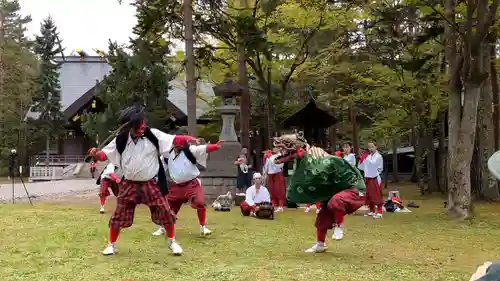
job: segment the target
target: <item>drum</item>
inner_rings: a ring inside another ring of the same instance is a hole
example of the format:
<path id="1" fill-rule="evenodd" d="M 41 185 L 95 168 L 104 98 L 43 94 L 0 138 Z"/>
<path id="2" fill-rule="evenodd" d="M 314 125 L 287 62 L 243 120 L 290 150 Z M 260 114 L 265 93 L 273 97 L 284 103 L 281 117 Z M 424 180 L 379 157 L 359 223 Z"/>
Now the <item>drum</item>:
<path id="1" fill-rule="evenodd" d="M 236 206 L 240 206 L 242 202 L 246 201 L 245 200 L 246 194 L 244 193 L 236 193 L 235 196 L 234 201 Z"/>
<path id="2" fill-rule="evenodd" d="M 265 202 L 257 204 L 256 203 L 255 217 L 259 218 L 260 219 L 269 219 L 273 220 L 274 218 L 274 206 L 269 202 Z"/>

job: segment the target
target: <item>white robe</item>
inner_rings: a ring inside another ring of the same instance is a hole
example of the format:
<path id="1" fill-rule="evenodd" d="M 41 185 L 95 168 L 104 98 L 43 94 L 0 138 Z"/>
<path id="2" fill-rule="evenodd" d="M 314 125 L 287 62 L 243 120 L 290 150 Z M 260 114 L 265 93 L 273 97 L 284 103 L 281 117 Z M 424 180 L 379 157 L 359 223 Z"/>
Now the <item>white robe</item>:
<path id="1" fill-rule="evenodd" d="M 271 201 L 269 192 L 266 187 L 261 185 L 258 192 L 254 185 L 253 185 L 247 189 L 246 192 L 245 202 L 249 205 L 252 206 L 258 204 L 258 203 L 269 202 Z"/>
<path id="2" fill-rule="evenodd" d="M 168 167 L 169 173 L 171 180 L 178 184 L 191 181 L 199 176 L 200 172 L 196 164 L 191 163 L 182 150 L 176 159 L 176 154 L 174 150 L 163 156 L 168 160 Z M 207 150 L 207 145 L 191 145 L 189 148 L 191 152 L 196 159 L 198 164 L 206 167 L 206 163 L 208 154 L 206 150 Z"/>
<path id="3" fill-rule="evenodd" d="M 377 178 L 378 183 L 381 184 L 382 180 L 380 174 L 382 173 L 383 169 L 383 158 L 381 154 L 377 151 L 375 153 L 371 154 L 365 159 L 363 163 L 364 167 L 364 174 L 366 178 Z"/>
<path id="4" fill-rule="evenodd" d="M 101 179 L 114 179 L 111 176 L 112 173 L 116 173 L 118 177 L 118 171 L 115 171 L 115 165 L 111 163 L 109 163 L 105 168 L 102 173 L 101 175 Z"/>
<path id="5" fill-rule="evenodd" d="M 159 154 L 164 154 L 169 152 L 172 148 L 175 135 L 167 134 L 157 129 L 151 129 L 151 131 L 158 140 L 159 146 L 159 152 L 153 143 L 146 138 L 139 138 L 135 144 L 132 139 L 130 135 L 129 135 L 126 146 L 122 154 L 118 153 L 116 145 L 116 138 L 114 139 L 105 147 L 101 150 L 106 154 L 108 160 L 113 164 L 119 167 L 126 180 L 137 181 L 148 181 L 152 179 L 158 174 L 159 164 L 158 158 Z"/>
<path id="6" fill-rule="evenodd" d="M 278 154 L 274 154 L 267 159 L 265 165 L 264 163 L 263 172 L 263 176 L 266 177 L 271 174 L 276 174 L 280 172 L 282 172 L 284 164 L 285 163 L 278 164 L 274 163 L 274 160 L 280 155 Z"/>
<path id="7" fill-rule="evenodd" d="M 356 166 L 356 158 L 354 153 L 350 153 L 350 154 L 344 156 L 343 159 L 345 160 L 354 166 Z"/>

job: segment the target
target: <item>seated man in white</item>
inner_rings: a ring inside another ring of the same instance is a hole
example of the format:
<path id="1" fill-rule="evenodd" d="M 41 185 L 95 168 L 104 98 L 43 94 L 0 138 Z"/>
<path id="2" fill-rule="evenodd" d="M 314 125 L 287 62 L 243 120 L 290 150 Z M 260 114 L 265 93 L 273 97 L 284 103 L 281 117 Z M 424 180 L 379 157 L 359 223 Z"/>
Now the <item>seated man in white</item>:
<path id="1" fill-rule="evenodd" d="M 257 204 L 264 203 L 270 203 L 270 194 L 267 188 L 262 185 L 262 175 L 259 173 L 254 173 L 253 177 L 254 185 L 250 186 L 246 191 L 246 197 L 244 202 L 242 202 L 240 206 L 243 216 L 247 216 L 252 215 L 254 217 Z"/>

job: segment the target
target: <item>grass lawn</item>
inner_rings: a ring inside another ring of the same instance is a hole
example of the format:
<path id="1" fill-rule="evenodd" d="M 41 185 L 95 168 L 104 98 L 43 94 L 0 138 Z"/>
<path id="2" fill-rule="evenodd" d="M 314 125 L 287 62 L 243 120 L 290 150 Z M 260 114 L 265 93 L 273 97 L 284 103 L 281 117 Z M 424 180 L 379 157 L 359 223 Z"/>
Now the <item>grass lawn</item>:
<path id="1" fill-rule="evenodd" d="M 186 253 L 180 257 L 173 257 L 166 247 L 164 239 L 151 237 L 151 233 L 155 228 L 149 219 L 148 209 L 141 207 L 136 211 L 136 222 L 133 227 L 122 232 L 118 245 L 119 255 L 104 258 L 100 253 L 107 241 L 107 222 L 109 214 L 99 216 L 96 204 L 51 204 L 39 202 L 33 208 L 26 204 L 0 205 L 0 280 L 53 280 L 75 281 L 122 280 L 184 280 L 189 281 L 204 280 L 246 280 L 299 281 L 370 280 L 467 281 L 478 265 L 485 261 L 497 258 L 500 251 L 500 240 L 498 235 L 500 227 L 500 205 L 478 205 L 476 209 L 480 215 L 474 221 L 456 222 L 448 219 L 444 213 L 442 198 L 414 200 L 422 207 L 409 214 L 386 214 L 384 220 L 376 220 L 354 215 L 346 218 L 346 235 L 343 241 L 328 241 L 329 251 L 319 254 L 307 254 L 302 252 L 315 241 L 313 225 L 315 214 L 304 214 L 302 209 L 279 213 L 274 221 L 265 221 L 241 216 L 238 209 L 225 213 L 208 212 L 209 225 L 215 232 L 208 238 L 199 238 L 195 211 L 185 207 L 181 210 L 178 226 L 177 238 Z M 407 194 L 405 201 L 411 200 Z"/>

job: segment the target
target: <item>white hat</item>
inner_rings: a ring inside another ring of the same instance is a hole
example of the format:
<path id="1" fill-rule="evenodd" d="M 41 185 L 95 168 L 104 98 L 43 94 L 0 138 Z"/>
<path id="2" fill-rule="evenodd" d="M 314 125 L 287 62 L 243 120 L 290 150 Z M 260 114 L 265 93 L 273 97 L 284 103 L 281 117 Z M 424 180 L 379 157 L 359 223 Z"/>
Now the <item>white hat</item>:
<path id="1" fill-rule="evenodd" d="M 253 174 L 253 179 L 260 178 L 262 178 L 262 175 L 259 173 L 257 172 Z"/>
<path id="2" fill-rule="evenodd" d="M 12 154 L 13 152 L 13 154 L 17 152 L 16 149 L 12 149 L 11 152 Z"/>

